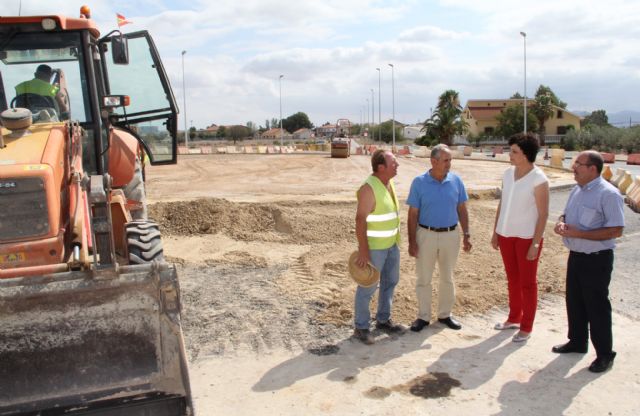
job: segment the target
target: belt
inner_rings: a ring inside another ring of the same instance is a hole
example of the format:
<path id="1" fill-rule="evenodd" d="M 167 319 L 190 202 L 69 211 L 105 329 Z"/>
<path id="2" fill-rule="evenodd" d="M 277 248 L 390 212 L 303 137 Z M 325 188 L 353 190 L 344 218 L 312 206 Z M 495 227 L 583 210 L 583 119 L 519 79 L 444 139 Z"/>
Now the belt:
<path id="1" fill-rule="evenodd" d="M 603 255 L 607 254 L 612 253 L 613 250 L 611 249 L 605 249 L 607 250 L 596 251 L 598 252 L 586 253 L 578 252 L 574 251 L 570 251 L 571 256 L 572 255 L 579 256 L 592 256 Z"/>
<path id="2" fill-rule="evenodd" d="M 447 227 L 433 227 L 420 224 L 419 225 L 420 227 L 436 232 L 446 232 L 455 230 L 457 226 L 457 224 Z"/>

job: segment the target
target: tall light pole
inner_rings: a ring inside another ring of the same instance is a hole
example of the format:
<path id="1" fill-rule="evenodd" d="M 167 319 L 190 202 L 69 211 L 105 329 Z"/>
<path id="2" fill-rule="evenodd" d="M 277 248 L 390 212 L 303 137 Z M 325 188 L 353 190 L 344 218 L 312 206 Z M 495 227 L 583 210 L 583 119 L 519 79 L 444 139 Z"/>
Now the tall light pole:
<path id="1" fill-rule="evenodd" d="M 394 80 L 394 65 L 390 63 L 388 65 L 391 67 L 392 71 L 392 151 L 396 150 L 395 149 L 395 101 Z"/>
<path id="2" fill-rule="evenodd" d="M 374 94 L 374 90 L 372 89 L 370 89 L 371 93 L 371 100 L 372 106 L 371 110 L 372 114 L 372 123 L 375 127 L 375 105 Z M 372 132 L 372 135 L 375 136 L 375 133 Z"/>
<path id="3" fill-rule="evenodd" d="M 523 38 L 524 42 L 524 94 L 524 134 L 528 133 L 527 132 L 527 97 L 526 99 L 527 93 L 527 85 L 526 56 L 526 33 L 522 31 L 521 30 L 520 34 Z"/>
<path id="4" fill-rule="evenodd" d="M 280 130 L 281 146 L 280 151 L 282 154 L 283 150 L 283 140 L 282 119 L 282 80 L 284 76 L 285 75 L 280 75 L 279 78 L 279 100 L 280 120 Z"/>
<path id="5" fill-rule="evenodd" d="M 182 72 L 183 94 L 183 100 L 184 122 L 184 132 L 185 146 L 188 148 L 187 116 L 186 105 L 186 99 L 185 78 L 184 61 L 184 57 L 187 51 L 183 50 L 181 53 L 182 61 Z"/>
<path id="6" fill-rule="evenodd" d="M 382 141 L 381 136 L 381 70 L 380 68 L 376 68 L 379 74 L 379 87 L 378 92 L 379 92 L 378 96 L 379 96 L 378 104 L 379 122 L 378 127 L 379 125 L 379 133 L 378 137 L 380 142 Z"/>
<path id="7" fill-rule="evenodd" d="M 370 119 L 369 104 L 369 100 L 370 99 L 366 98 L 367 106 L 367 128 L 371 127 L 370 126 Z"/>

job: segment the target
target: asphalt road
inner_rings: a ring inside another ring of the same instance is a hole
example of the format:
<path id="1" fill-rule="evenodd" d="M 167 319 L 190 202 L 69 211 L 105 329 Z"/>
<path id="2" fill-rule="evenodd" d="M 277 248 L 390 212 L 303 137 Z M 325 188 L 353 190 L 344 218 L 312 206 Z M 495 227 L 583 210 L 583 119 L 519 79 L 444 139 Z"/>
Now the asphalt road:
<path id="1" fill-rule="evenodd" d="M 625 205 L 625 229 L 622 237 L 618 240 L 614 260 L 614 270 L 610 287 L 610 297 L 614 311 L 627 316 L 635 320 L 640 320 L 640 280 L 638 280 L 638 259 L 640 255 L 638 248 L 640 244 L 640 213 L 636 213 Z M 556 218 L 562 213 L 567 201 L 570 189 L 551 191 L 550 200 L 550 219 Z"/>

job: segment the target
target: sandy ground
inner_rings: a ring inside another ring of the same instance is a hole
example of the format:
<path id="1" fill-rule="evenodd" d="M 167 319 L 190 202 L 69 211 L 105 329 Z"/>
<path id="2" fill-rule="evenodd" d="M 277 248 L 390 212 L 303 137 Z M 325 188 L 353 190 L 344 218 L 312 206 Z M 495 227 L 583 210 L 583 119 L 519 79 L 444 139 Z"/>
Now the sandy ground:
<path id="1" fill-rule="evenodd" d="M 453 170 L 461 174 L 471 194 L 470 208 L 473 249 L 470 254 L 461 254 L 456 271 L 457 301 L 453 314 L 460 316 L 465 328 L 457 333 L 435 325 L 419 335 L 411 333 L 392 339 L 380 334 L 376 345 L 370 348 L 350 340 L 355 285 L 348 276 L 345 260 L 355 248 L 354 223 L 355 190 L 370 171 L 368 156 L 332 159 L 324 155 L 293 155 L 219 155 L 182 157 L 178 166 L 152 167 L 147 173 L 150 214 L 162 224 L 166 256 L 179 265 L 184 310 L 183 319 L 196 407 L 199 414 L 361 414 L 422 414 L 430 408 L 484 414 L 576 414 L 595 409 L 604 409 L 590 414 L 634 414 L 640 405 L 631 392 L 638 389 L 640 365 L 618 366 L 598 379 L 584 369 L 593 356 L 559 357 L 549 352 L 551 344 L 564 341 L 564 309 L 561 298 L 566 250 L 548 229 L 539 271 L 539 287 L 544 299 L 533 337 L 524 348 L 513 345 L 508 335 L 491 330 L 494 322 L 504 319 L 504 312 L 497 309 L 506 305 L 506 284 L 499 254 L 489 247 L 489 238 L 496 207 L 495 190 L 507 165 L 488 161 L 455 160 Z M 414 261 L 404 254 L 393 310 L 393 319 L 406 324 L 415 318 Z M 400 200 L 405 201 L 412 178 L 427 169 L 428 159 L 402 158 L 396 183 Z M 616 344 L 619 354 L 632 356 L 631 347 L 639 331 L 630 329 L 631 319 L 616 319 Z M 610 406 L 597 384 L 614 376 L 628 381 L 616 387 L 626 402 Z M 545 171 L 555 186 L 574 183 L 571 174 L 556 170 Z M 403 228 L 402 252 L 406 253 L 406 232 Z M 401 212 L 406 225 L 406 205 Z"/>

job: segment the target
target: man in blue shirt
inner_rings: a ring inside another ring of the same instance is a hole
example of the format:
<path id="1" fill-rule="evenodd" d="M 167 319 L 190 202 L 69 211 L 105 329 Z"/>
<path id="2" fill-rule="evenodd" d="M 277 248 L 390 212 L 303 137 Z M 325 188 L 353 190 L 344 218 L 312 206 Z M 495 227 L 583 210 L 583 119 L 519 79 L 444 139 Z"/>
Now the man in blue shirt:
<path id="1" fill-rule="evenodd" d="M 601 177 L 603 162 L 601 155 L 594 151 L 580 152 L 574 163 L 573 170 L 577 186 L 572 189 L 565 209 L 555 226 L 554 231 L 563 237 L 564 244 L 570 251 L 567 265 L 566 284 L 566 304 L 568 320 L 568 343 L 552 347 L 552 351 L 558 353 L 587 353 L 589 332 L 597 357 L 590 366 L 589 371 L 599 373 L 608 370 L 613 364 L 616 352 L 612 350 L 612 319 L 608 288 L 613 267 L 615 239 L 621 236 L 624 228 L 624 206 L 622 197 L 617 189 Z"/>
<path id="2" fill-rule="evenodd" d="M 438 264 L 440 279 L 438 294 L 438 321 L 452 329 L 459 330 L 463 326 L 450 315 L 455 301 L 455 289 L 453 281 L 453 273 L 460 248 L 460 229 L 456 227 L 460 223 L 463 235 L 463 249 L 467 252 L 471 250 L 468 215 L 466 204 L 468 197 L 463 183 L 460 177 L 450 171 L 452 157 L 450 149 L 445 144 L 439 144 L 432 149 L 430 160 L 433 168 L 413 180 L 407 202 L 409 206 L 408 221 L 409 255 L 416 258 L 416 290 L 418 302 L 418 316 L 409 329 L 417 333 L 429 324 L 431 316 L 432 287 L 431 282 L 436 263 Z"/>

